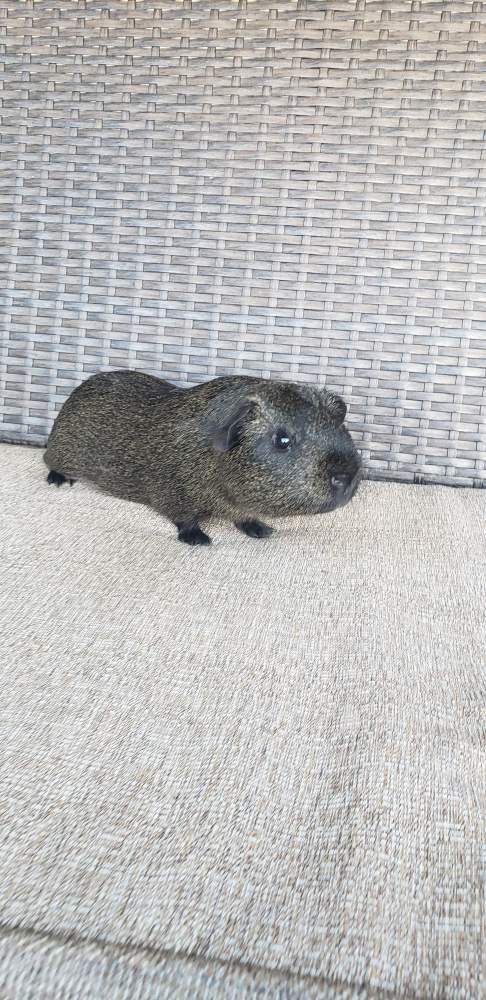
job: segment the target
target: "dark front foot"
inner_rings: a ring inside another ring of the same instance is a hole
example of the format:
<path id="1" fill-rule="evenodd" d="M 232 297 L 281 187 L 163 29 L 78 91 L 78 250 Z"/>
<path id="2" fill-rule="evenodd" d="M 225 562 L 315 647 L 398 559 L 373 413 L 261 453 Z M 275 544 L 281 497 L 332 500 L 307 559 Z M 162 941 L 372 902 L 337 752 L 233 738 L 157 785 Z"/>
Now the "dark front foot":
<path id="1" fill-rule="evenodd" d="M 210 537 L 204 533 L 198 524 L 191 523 L 191 524 L 178 523 L 176 526 L 178 530 L 178 539 L 183 542 L 191 546 L 204 545 L 209 545 L 211 541 Z"/>
<path id="2" fill-rule="evenodd" d="M 53 470 L 48 473 L 47 480 L 48 484 L 52 485 L 53 484 L 59 487 L 69 480 L 64 475 Z M 75 480 L 70 478 L 68 483 L 72 486 L 74 484 Z"/>
<path id="3" fill-rule="evenodd" d="M 273 528 L 255 519 L 248 519 L 234 522 L 237 528 L 248 536 L 252 538 L 260 539 L 269 537 L 273 532 Z"/>

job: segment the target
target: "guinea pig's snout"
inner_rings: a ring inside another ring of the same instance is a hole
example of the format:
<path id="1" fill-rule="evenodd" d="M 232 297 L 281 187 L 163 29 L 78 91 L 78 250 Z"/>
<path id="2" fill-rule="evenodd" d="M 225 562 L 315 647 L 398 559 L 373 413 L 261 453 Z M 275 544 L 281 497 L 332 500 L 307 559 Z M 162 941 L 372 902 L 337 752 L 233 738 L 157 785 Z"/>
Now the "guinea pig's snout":
<path id="1" fill-rule="evenodd" d="M 343 473 L 331 476 L 331 484 L 335 498 L 338 503 L 346 502 L 352 498 L 358 487 L 360 478 L 359 471 Z"/>
<path id="2" fill-rule="evenodd" d="M 331 477 L 331 485 L 335 488 L 337 492 L 344 492 L 349 486 L 352 481 L 348 475 L 344 474 L 339 474 Z"/>
<path id="3" fill-rule="evenodd" d="M 361 479 L 361 462 L 358 456 L 354 460 L 348 461 L 347 465 L 343 468 L 344 463 L 341 461 L 341 467 L 332 471 L 329 478 L 331 490 L 331 498 L 328 499 L 323 509 L 330 510 L 335 509 L 348 503 L 356 493 Z"/>

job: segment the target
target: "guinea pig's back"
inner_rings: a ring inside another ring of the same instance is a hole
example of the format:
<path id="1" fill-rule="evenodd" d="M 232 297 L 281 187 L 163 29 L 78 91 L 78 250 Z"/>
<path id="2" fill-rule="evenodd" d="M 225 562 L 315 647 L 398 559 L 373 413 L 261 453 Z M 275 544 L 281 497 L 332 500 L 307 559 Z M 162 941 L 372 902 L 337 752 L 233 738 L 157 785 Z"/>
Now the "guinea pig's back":
<path id="1" fill-rule="evenodd" d="M 146 458 L 143 453 L 146 446 L 146 427 L 152 408 L 180 391 L 177 387 L 147 374 L 127 370 L 96 374 L 89 378 L 74 390 L 63 405 L 54 423 L 43 459 L 49 468 L 71 479 L 85 479 L 116 495 L 140 501 L 145 499 L 143 480 Z"/>

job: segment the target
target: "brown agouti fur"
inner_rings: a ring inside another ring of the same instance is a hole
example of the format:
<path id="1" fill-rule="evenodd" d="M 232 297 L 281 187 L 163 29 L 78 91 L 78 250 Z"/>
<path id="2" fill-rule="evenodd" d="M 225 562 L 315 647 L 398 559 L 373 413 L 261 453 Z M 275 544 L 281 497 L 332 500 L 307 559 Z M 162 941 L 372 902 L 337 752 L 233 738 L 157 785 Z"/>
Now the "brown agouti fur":
<path id="1" fill-rule="evenodd" d="M 115 496 L 149 505 L 176 524 L 180 540 L 193 545 L 211 541 L 199 525 L 212 516 L 233 520 L 239 529 L 253 537 L 265 537 L 272 531 L 258 518 L 324 513 L 349 502 L 360 482 L 360 457 L 343 423 L 347 409 L 342 399 L 321 387 L 273 381 L 241 376 L 223 377 L 184 389 L 147 374 L 127 370 L 96 374 L 77 387 L 63 405 L 50 434 L 44 458 L 49 469 L 48 482 L 60 485 L 66 481 L 85 480 Z"/>

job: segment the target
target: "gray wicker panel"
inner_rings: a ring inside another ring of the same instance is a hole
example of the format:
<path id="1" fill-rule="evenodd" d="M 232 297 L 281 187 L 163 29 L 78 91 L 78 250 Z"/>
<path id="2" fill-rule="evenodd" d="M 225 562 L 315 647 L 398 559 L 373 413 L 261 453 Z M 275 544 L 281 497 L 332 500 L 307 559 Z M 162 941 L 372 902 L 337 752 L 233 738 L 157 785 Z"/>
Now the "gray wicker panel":
<path id="1" fill-rule="evenodd" d="M 232 371 L 297 380 L 324 381 L 345 395 L 372 474 L 474 485 L 486 483 L 486 235 L 483 217 L 486 193 L 486 3 L 468 0 L 135 0 L 1 0 L 1 280 L 0 417 L 3 438 L 41 443 L 66 395 L 87 375 L 102 368 L 133 366 L 185 383 Z"/>

